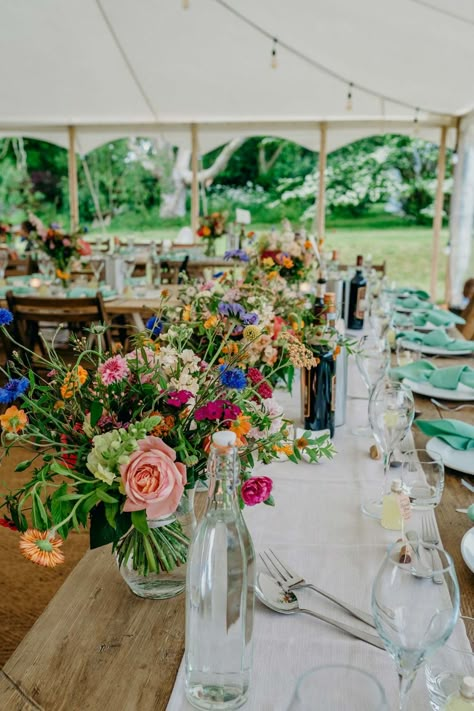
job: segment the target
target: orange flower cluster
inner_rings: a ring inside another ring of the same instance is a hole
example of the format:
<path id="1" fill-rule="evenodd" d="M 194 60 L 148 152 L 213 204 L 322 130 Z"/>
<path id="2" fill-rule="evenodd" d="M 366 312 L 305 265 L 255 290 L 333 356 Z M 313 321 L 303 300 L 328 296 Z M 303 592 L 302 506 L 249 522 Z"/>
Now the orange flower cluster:
<path id="1" fill-rule="evenodd" d="M 159 424 L 155 426 L 151 432 L 152 435 L 159 437 L 164 437 L 170 433 L 174 426 L 175 422 L 175 418 L 171 415 L 164 416 Z M 158 415 L 161 413 L 153 413 L 153 415 Z"/>
<path id="2" fill-rule="evenodd" d="M 78 365 L 66 374 L 63 384 L 60 389 L 61 395 L 64 400 L 72 398 L 80 388 L 87 380 L 88 374 L 86 370 L 82 366 Z"/>

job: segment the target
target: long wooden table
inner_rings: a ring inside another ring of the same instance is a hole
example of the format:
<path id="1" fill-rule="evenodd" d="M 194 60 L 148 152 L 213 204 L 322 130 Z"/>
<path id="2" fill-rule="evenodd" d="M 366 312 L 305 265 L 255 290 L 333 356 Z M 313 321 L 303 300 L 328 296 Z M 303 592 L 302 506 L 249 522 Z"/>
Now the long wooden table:
<path id="1" fill-rule="evenodd" d="M 86 553 L 42 615 L 0 672 L 0 709 L 11 711 L 29 710 L 58 711 L 165 711 L 174 684 L 184 647 L 184 596 L 158 602 L 140 599 L 127 592 L 108 547 Z M 460 483 L 460 476 L 446 470 L 446 485 L 442 501 L 437 510 L 437 518 L 443 543 L 454 558 L 462 594 L 462 612 L 474 617 L 474 597 L 473 576 L 462 559 L 459 546 L 462 537 L 472 524 L 465 515 L 456 513 L 455 508 L 468 506 L 474 498 Z M 437 418 L 438 414 L 428 399 L 416 396 L 416 406 L 425 418 Z M 474 408 L 449 415 L 474 424 Z M 422 447 L 427 439 L 415 427 L 414 434 L 416 445 Z M 438 365 L 468 363 L 466 359 L 437 360 Z"/>

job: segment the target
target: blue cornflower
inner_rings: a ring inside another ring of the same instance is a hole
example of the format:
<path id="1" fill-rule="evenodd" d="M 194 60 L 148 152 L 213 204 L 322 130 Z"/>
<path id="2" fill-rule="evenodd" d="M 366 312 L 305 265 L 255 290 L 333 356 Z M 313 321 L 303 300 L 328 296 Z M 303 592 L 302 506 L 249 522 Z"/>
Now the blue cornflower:
<path id="1" fill-rule="evenodd" d="M 0 308 L 0 326 L 5 326 L 10 324 L 13 320 L 13 315 L 9 310 L 4 308 Z"/>
<path id="2" fill-rule="evenodd" d="M 220 372 L 220 380 L 222 384 L 226 387 L 231 388 L 238 390 L 243 390 L 246 386 L 246 378 L 244 373 L 241 369 L 237 368 L 229 368 L 225 365 L 221 365 L 219 368 Z"/>
<path id="3" fill-rule="evenodd" d="M 233 250 L 229 250 L 225 252 L 224 257 L 225 260 L 237 259 L 243 262 L 249 262 L 250 258 L 246 251 L 242 249 L 235 249 Z"/>
<path id="4" fill-rule="evenodd" d="M 0 403 L 7 404 L 11 403 L 24 393 L 25 393 L 29 386 L 29 380 L 24 377 L 17 379 L 11 379 L 4 387 L 0 388 Z"/>
<path id="5" fill-rule="evenodd" d="M 146 323 L 146 328 L 150 330 L 152 338 L 157 338 L 161 333 L 163 329 L 163 324 L 159 320 L 157 316 L 151 316 Z"/>

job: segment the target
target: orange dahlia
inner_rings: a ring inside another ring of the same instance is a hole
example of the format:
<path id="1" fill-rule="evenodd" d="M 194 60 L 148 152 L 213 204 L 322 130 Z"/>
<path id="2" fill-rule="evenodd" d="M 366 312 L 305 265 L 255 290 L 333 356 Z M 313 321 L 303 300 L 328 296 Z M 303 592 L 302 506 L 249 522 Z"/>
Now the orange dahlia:
<path id="1" fill-rule="evenodd" d="M 62 539 L 54 533 L 50 531 L 40 531 L 36 529 L 29 529 L 20 535 L 20 542 L 19 544 L 21 553 L 29 560 L 39 565 L 46 567 L 53 567 L 64 562 L 64 555 L 60 549 L 63 543 Z"/>

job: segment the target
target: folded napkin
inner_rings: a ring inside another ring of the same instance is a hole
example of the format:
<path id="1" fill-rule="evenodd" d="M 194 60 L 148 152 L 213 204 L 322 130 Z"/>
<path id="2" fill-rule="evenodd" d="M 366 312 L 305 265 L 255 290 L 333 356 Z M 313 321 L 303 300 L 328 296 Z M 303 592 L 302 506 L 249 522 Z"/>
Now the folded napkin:
<path id="1" fill-rule="evenodd" d="M 21 296 L 25 296 L 30 295 L 35 293 L 34 289 L 27 286 L 14 286 L 10 285 L 5 287 L 0 287 L 0 298 L 5 298 L 7 291 L 12 291 L 16 295 Z"/>
<path id="2" fill-rule="evenodd" d="M 445 349 L 453 352 L 466 350 L 474 352 L 474 341 L 470 341 L 451 338 L 442 330 L 436 329 L 428 333 L 422 333 L 414 331 L 406 331 L 397 333 L 397 339 L 402 339 L 427 346 Z"/>
<path id="3" fill-rule="evenodd" d="M 438 420 L 416 420 L 415 425 L 428 436 L 437 437 L 456 450 L 469 450 L 474 449 L 474 426 L 459 420 L 447 419 L 440 419 Z"/>
<path id="4" fill-rule="evenodd" d="M 428 323 L 430 323 L 437 327 L 447 327 L 456 324 L 464 324 L 466 320 L 452 312 L 434 307 L 433 309 L 425 311 L 418 311 L 412 315 L 412 322 L 417 327 L 424 327 Z"/>
<path id="5" fill-rule="evenodd" d="M 430 295 L 425 291 L 420 289 L 408 288 L 403 288 L 396 290 L 398 294 L 409 294 L 415 296 L 419 299 L 427 301 L 430 299 Z"/>
<path id="6" fill-rule="evenodd" d="M 90 298 L 94 297 L 99 289 L 85 286 L 75 286 L 68 289 L 67 296 L 70 298 Z M 116 292 L 108 287 L 100 287 L 99 290 L 104 298 L 111 296 L 116 294 Z"/>
<path id="7" fill-rule="evenodd" d="M 402 308 L 411 310 L 420 309 L 430 309 L 435 307 L 432 304 L 428 303 L 423 299 L 421 299 L 415 295 L 413 295 L 406 298 L 402 298 L 398 297 L 396 300 L 396 306 Z"/>
<path id="8" fill-rule="evenodd" d="M 401 379 L 405 378 L 417 382 L 428 382 L 436 388 L 451 390 L 456 390 L 459 384 L 461 384 L 474 389 L 474 368 L 467 366 L 452 366 L 444 368 L 438 368 L 433 364 L 428 361 L 422 360 L 407 364 L 407 365 L 394 368 L 390 370 L 391 377 Z"/>

